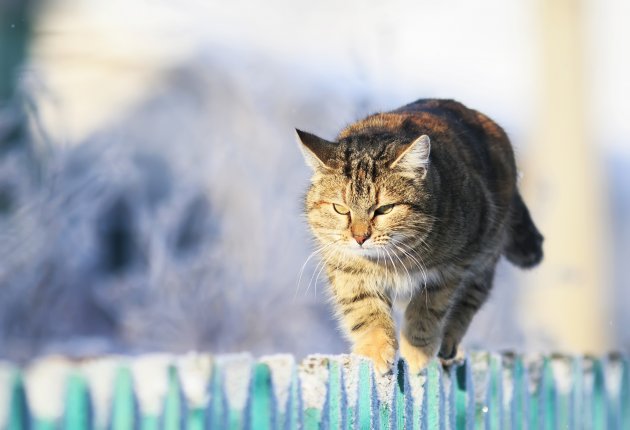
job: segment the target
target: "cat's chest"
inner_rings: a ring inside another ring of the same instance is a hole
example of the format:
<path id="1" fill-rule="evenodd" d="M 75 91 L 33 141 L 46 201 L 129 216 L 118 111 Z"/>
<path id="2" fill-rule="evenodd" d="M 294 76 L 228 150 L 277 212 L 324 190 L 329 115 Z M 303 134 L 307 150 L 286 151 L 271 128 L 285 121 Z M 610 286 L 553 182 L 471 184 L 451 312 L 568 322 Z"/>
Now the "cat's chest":
<path id="1" fill-rule="evenodd" d="M 441 272 L 437 269 L 413 270 L 403 269 L 393 270 L 389 267 L 377 274 L 373 275 L 372 281 L 376 284 L 380 284 L 382 288 L 396 295 L 407 295 L 426 287 L 428 285 L 434 285 L 440 282 L 442 278 Z"/>
<path id="2" fill-rule="evenodd" d="M 421 270 L 417 269 L 415 270 L 391 263 L 385 264 L 380 264 L 372 264 L 355 267 L 356 270 L 348 270 L 336 273 L 337 276 L 332 277 L 340 284 L 345 284 L 349 287 L 353 288 L 362 285 L 370 289 L 391 293 L 393 295 L 409 295 L 429 285 L 436 285 L 443 279 L 442 272 L 436 268 L 425 269 Z"/>

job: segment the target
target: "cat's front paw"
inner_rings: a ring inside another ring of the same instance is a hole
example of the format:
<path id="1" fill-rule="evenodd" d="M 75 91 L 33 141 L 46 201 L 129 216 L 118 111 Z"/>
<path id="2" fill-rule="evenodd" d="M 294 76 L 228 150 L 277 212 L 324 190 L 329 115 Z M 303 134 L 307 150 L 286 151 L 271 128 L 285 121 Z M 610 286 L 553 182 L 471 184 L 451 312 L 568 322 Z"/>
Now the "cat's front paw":
<path id="1" fill-rule="evenodd" d="M 374 367 L 381 375 L 390 372 L 394 364 L 397 345 L 395 337 L 388 334 L 385 330 L 376 328 L 372 330 L 364 335 L 360 340 L 356 342 L 353 348 L 353 353 L 367 357 L 373 361 Z"/>
<path id="2" fill-rule="evenodd" d="M 421 349 L 414 346 L 407 340 L 403 333 L 400 338 L 400 349 L 401 355 L 407 363 L 410 375 L 415 375 L 425 368 L 433 357 L 433 354 L 429 354 Z"/>
<path id="3" fill-rule="evenodd" d="M 440 349 L 438 356 L 443 367 L 446 368 L 450 367 L 454 365 L 458 365 L 462 364 L 465 360 L 465 353 L 462 347 L 456 343 L 452 342 L 445 338 Z"/>

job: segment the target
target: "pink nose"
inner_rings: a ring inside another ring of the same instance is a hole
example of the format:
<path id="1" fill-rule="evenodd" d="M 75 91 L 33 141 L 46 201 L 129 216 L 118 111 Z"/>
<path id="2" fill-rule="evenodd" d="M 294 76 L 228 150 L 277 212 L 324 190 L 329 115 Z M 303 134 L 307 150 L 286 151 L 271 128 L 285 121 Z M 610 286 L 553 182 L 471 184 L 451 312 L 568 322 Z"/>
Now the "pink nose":
<path id="1" fill-rule="evenodd" d="M 364 234 L 362 235 L 353 235 L 354 238 L 359 245 L 361 245 L 371 236 L 368 234 Z"/>

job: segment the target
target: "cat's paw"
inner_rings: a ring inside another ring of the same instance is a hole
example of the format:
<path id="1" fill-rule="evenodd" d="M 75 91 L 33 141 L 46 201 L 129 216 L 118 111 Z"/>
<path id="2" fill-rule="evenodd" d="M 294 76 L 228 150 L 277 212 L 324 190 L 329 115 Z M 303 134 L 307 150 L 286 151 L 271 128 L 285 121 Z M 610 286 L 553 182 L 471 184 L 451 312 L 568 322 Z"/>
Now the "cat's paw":
<path id="1" fill-rule="evenodd" d="M 397 346 L 395 337 L 388 334 L 385 330 L 376 328 L 372 330 L 364 335 L 360 340 L 356 342 L 353 348 L 353 353 L 367 357 L 372 360 L 375 370 L 381 374 L 385 374 L 391 371 L 394 363 Z"/>
<path id="2" fill-rule="evenodd" d="M 410 375 L 415 375 L 425 368 L 433 357 L 433 354 L 428 354 L 424 351 L 410 344 L 404 335 L 401 335 L 400 340 L 400 349 L 401 355 L 407 363 Z"/>
<path id="3" fill-rule="evenodd" d="M 452 353 L 447 356 L 443 356 L 442 350 L 438 356 L 443 367 L 448 368 L 455 365 L 456 366 L 463 364 L 465 360 L 465 351 L 461 346 L 457 346 Z"/>
<path id="4" fill-rule="evenodd" d="M 452 337 L 446 336 L 442 341 L 440 349 L 438 353 L 438 357 L 442 360 L 451 360 L 457 355 L 459 347 L 459 342 L 455 341 Z"/>

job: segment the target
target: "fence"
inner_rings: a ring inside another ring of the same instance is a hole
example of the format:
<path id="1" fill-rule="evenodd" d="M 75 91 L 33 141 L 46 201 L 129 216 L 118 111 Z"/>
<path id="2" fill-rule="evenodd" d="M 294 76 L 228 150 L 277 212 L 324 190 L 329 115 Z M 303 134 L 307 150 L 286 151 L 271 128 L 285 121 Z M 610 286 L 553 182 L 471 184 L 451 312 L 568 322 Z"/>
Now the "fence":
<path id="1" fill-rule="evenodd" d="M 288 355 L 268 356 L 255 361 L 247 354 L 217 356 L 190 354 L 184 356 L 152 355 L 73 360 L 53 356 L 41 359 L 22 369 L 7 363 L 0 363 L 0 428 L 45 430 L 52 429 L 191 429 L 373 429 L 630 429 L 630 362 L 619 354 L 601 358 L 558 356 L 525 356 L 472 353 L 463 364 L 444 370 L 436 362 L 418 376 L 406 375 L 404 362 L 400 361 L 390 376 L 373 375 L 369 361 L 356 356 L 309 356 L 298 364 Z"/>

